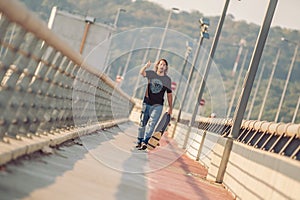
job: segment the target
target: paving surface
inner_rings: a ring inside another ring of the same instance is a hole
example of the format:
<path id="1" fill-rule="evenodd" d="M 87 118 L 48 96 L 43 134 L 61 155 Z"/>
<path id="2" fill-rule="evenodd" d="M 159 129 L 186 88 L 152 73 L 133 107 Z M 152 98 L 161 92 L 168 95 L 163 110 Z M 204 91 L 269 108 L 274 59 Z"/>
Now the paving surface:
<path id="1" fill-rule="evenodd" d="M 42 152 L 37 152 L 33 154 L 14 161 L 0 168 L 0 200 L 23 199 L 34 199 L 38 200 L 57 199 L 79 199 L 90 200 L 97 199 L 122 199 L 126 200 L 159 199 L 190 199 L 233 200 L 232 195 L 221 186 L 204 180 L 208 171 L 197 162 L 192 160 L 185 155 L 183 150 L 178 148 L 173 140 L 164 136 L 161 142 L 161 146 L 153 151 L 148 152 L 136 150 L 134 144 L 137 133 L 137 126 L 130 122 L 115 127 L 82 137 L 77 140 L 70 141 L 56 148 L 46 149 Z"/>

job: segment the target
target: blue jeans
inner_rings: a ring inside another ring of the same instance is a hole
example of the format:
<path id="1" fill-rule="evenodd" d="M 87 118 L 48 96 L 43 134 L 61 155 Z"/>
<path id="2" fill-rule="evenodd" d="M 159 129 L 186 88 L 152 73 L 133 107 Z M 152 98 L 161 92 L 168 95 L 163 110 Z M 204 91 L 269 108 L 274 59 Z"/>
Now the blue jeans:
<path id="1" fill-rule="evenodd" d="M 163 109 L 163 105 L 149 105 L 145 103 L 143 103 L 141 116 L 140 119 L 140 125 L 138 131 L 138 142 L 139 144 L 143 142 L 143 143 L 147 144 L 151 136 L 154 131 L 156 125 L 159 119 Z"/>

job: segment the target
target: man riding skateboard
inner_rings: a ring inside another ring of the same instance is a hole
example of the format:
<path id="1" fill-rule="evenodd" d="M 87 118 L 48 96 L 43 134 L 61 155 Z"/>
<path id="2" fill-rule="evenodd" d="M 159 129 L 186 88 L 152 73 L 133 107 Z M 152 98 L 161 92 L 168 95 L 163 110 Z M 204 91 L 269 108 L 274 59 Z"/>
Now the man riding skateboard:
<path id="1" fill-rule="evenodd" d="M 167 93 L 167 97 L 169 108 L 167 112 L 170 116 L 172 113 L 172 97 L 171 82 L 171 78 L 167 75 L 168 67 L 168 62 L 164 59 L 160 59 L 155 65 L 153 70 L 145 70 L 150 67 L 151 63 L 149 60 L 146 65 L 140 69 L 140 74 L 148 79 L 148 83 L 143 102 L 139 128 L 138 131 L 138 139 L 136 147 L 140 150 L 144 150 L 147 149 L 147 144 L 153 133 L 155 127 L 161 115 L 163 109 L 164 101 L 164 94 Z"/>

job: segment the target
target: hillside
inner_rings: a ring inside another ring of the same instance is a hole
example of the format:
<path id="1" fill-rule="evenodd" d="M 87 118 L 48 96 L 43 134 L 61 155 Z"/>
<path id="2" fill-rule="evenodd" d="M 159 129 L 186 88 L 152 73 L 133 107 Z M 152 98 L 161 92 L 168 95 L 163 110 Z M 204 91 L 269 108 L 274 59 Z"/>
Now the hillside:
<path id="1" fill-rule="evenodd" d="M 118 7 L 126 9 L 126 13 L 122 13 L 122 17 L 118 20 L 119 31 L 129 30 L 134 28 L 149 27 L 164 27 L 168 16 L 169 11 L 162 8 L 155 4 L 146 1 L 116 0 L 58 0 L 54 1 L 48 0 L 21 0 L 27 5 L 29 9 L 37 13 L 43 20 L 47 21 L 51 10 L 54 5 L 64 10 L 83 15 L 88 15 L 96 17 L 97 21 L 108 24 L 113 24 Z M 275 73 L 274 78 L 266 107 L 267 111 L 263 114 L 263 120 L 272 121 L 274 118 L 293 54 L 294 48 L 294 44 L 283 43 L 279 38 L 284 37 L 292 41 L 298 41 L 300 37 L 300 32 L 295 30 L 285 29 L 278 27 L 273 27 L 270 31 L 266 47 L 261 60 L 261 65 L 265 62 L 265 70 L 263 74 L 260 89 L 259 89 L 252 113 L 251 118 L 256 119 L 258 114 L 265 90 L 273 65 L 277 50 L 274 46 L 278 46 L 282 49 L 278 64 Z M 235 21 L 233 16 L 227 16 L 222 32 L 218 48 L 216 52 L 214 62 L 219 66 L 226 89 L 227 96 L 231 98 L 236 79 L 231 76 L 231 71 L 237 55 L 238 48 L 233 45 L 239 44 L 241 39 L 246 39 L 249 50 L 245 66 L 248 67 L 259 30 L 259 25 L 246 23 L 245 21 Z M 300 56 L 298 56 L 295 63 L 288 87 L 288 89 L 281 113 L 281 120 L 285 122 L 290 122 L 300 93 L 300 84 L 299 80 L 300 72 Z M 199 11 L 194 11 L 190 13 L 186 12 L 181 12 L 173 15 L 170 23 L 169 28 L 187 35 L 192 38 L 198 38 L 199 32 L 199 27 L 198 20 L 204 15 Z M 219 16 L 210 16 L 210 22 L 209 33 L 212 38 L 218 24 Z M 208 39 L 205 43 L 205 47 L 209 50 L 213 39 Z M 211 111 L 208 104 L 204 115 L 208 115 Z M 206 91 L 205 98 L 209 98 L 209 95 Z M 298 123 L 300 120 L 300 114 L 298 114 Z M 241 65 L 242 59 L 240 59 L 239 67 Z M 252 94 L 255 92 L 253 87 Z"/>

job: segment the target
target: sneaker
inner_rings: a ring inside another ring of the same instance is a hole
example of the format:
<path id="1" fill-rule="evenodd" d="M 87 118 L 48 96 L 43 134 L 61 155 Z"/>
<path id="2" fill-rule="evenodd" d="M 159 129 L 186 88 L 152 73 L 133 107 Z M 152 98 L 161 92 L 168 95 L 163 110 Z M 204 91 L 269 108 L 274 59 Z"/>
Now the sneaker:
<path id="1" fill-rule="evenodd" d="M 146 150 L 147 149 L 147 145 L 145 144 L 144 144 L 137 150 Z"/>
<path id="2" fill-rule="evenodd" d="M 143 144 L 139 143 L 134 147 L 139 148 L 143 147 L 142 146 L 142 145 Z"/>

